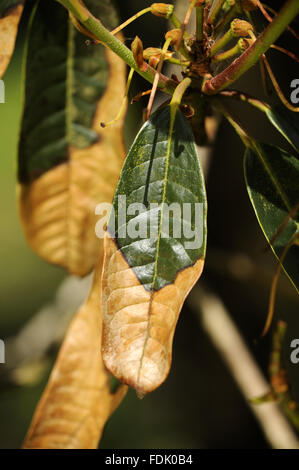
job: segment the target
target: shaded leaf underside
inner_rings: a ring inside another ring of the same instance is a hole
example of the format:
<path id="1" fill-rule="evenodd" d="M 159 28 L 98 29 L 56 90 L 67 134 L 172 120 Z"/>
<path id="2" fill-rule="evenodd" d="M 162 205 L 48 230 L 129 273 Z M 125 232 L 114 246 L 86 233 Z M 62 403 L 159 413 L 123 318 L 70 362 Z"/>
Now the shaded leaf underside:
<path id="1" fill-rule="evenodd" d="M 291 117 L 294 119 L 294 116 L 289 116 L 286 111 L 280 108 L 273 108 L 267 107 L 266 113 L 268 118 L 272 124 L 285 138 L 294 148 L 296 150 L 299 152 L 299 128 L 292 122 Z"/>
<path id="2" fill-rule="evenodd" d="M 274 237 L 284 221 L 294 208 L 299 201 L 299 160 L 283 150 L 273 146 L 264 144 L 259 144 L 259 154 L 251 149 L 246 150 L 244 162 L 244 168 L 247 187 L 249 195 L 257 217 L 263 231 L 268 241 Z M 272 247 L 274 252 L 279 259 L 284 249 L 290 242 L 298 230 L 299 225 L 298 212 L 292 216 L 284 229 L 274 242 Z M 285 270 L 295 287 L 299 290 L 299 246 L 292 246 L 289 251 L 283 264 Z"/>
<path id="3" fill-rule="evenodd" d="M 66 11 L 57 2 L 40 2 L 32 17 L 27 43 L 25 100 L 19 149 L 19 180 L 21 184 L 20 205 L 21 216 L 27 239 L 32 248 L 47 261 L 63 266 L 71 273 L 83 275 L 90 271 L 94 265 L 99 244 L 94 231 L 96 220 L 94 212 L 96 205 L 103 201 L 111 201 L 124 156 L 122 132 L 123 121 L 108 129 L 100 129 L 100 122 L 112 119 L 117 112 L 122 101 L 125 85 L 125 65 L 116 55 L 100 46 L 86 46 L 84 36 L 75 30 L 68 18 Z M 94 0 L 89 0 L 86 5 L 110 27 L 116 24 L 115 11 L 108 0 L 100 4 Z"/>

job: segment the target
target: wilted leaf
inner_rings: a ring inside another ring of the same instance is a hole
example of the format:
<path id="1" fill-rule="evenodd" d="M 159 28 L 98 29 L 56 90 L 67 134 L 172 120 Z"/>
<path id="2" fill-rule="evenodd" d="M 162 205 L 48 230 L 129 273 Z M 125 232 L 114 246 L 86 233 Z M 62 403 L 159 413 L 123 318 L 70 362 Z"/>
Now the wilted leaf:
<path id="1" fill-rule="evenodd" d="M 137 136 L 127 157 L 121 174 L 113 204 L 115 211 L 115 232 L 113 226 L 113 216 L 109 221 L 109 233 L 105 238 L 105 255 L 102 286 L 104 327 L 103 334 L 103 358 L 108 369 L 120 380 L 136 388 L 140 395 L 152 391 L 164 381 L 170 369 L 173 337 L 179 314 L 186 296 L 203 271 L 206 241 L 206 198 L 202 174 L 190 126 L 179 110 L 176 115 L 172 135 L 170 135 L 170 106 L 157 111 L 146 123 Z M 175 214 L 170 211 L 168 226 L 167 221 L 167 205 L 177 203 Z M 129 215 L 126 211 L 129 207 L 134 210 Z M 133 234 L 132 229 L 140 230 L 138 234 Z M 194 231 L 193 235 L 187 233 L 187 229 Z M 129 206 L 136 203 L 144 206 Z M 194 240 L 194 232 L 198 238 Z M 176 232 L 180 227 L 181 233 Z"/>
<path id="2" fill-rule="evenodd" d="M 99 265 L 96 276 L 88 299 L 75 316 L 69 328 L 46 387 L 37 407 L 23 447 L 27 449 L 80 449 L 97 448 L 105 424 L 111 414 L 121 401 L 126 392 L 126 387 L 122 385 L 113 394 L 110 389 L 110 375 L 105 368 L 102 360 L 100 351 L 102 320 L 99 291 L 98 287 L 101 270 Z"/>
<path id="3" fill-rule="evenodd" d="M 284 249 L 290 242 L 298 230 L 298 210 L 296 214 L 292 213 L 299 201 L 299 160 L 281 149 L 276 147 L 264 144 L 259 144 L 256 151 L 249 149 L 246 150 L 244 162 L 244 167 L 247 189 L 258 220 L 266 238 L 269 242 L 274 237 L 272 248 L 275 254 L 279 259 L 282 254 Z M 299 246 L 292 246 L 288 252 L 283 263 L 283 267 L 296 288 L 299 289 Z M 290 214 L 291 216 L 284 229 L 279 233 L 279 229 Z"/>
<path id="4" fill-rule="evenodd" d="M 19 149 L 19 180 L 21 184 L 20 205 L 21 217 L 28 242 L 37 253 L 49 262 L 63 266 L 72 273 L 83 276 L 93 268 L 99 247 L 99 241 L 95 235 L 96 216 L 94 212 L 97 204 L 111 201 L 124 156 L 124 150 L 122 133 L 123 119 L 110 128 L 101 129 L 100 122 L 109 120 L 115 117 L 122 101 L 125 88 L 125 65 L 116 55 L 100 46 L 86 46 L 84 36 L 76 30 L 68 19 L 66 10 L 55 2 L 40 2 L 34 12 L 28 38 L 26 67 L 25 103 Z M 88 0 L 86 5 L 111 28 L 116 24 L 115 12 L 110 1 Z"/>
<path id="5" fill-rule="evenodd" d="M 24 6 L 24 0 L 17 1 L 15 0 L 2 0 L 0 6 L 0 78 L 3 76 L 9 63 L 14 50 L 15 42 L 17 34 L 19 22 L 22 15 L 23 10 Z"/>

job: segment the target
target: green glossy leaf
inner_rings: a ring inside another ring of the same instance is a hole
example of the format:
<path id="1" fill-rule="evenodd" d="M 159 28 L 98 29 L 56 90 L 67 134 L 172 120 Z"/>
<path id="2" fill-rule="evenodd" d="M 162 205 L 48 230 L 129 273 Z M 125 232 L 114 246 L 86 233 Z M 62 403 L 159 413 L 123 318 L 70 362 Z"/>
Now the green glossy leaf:
<path id="1" fill-rule="evenodd" d="M 287 110 L 280 106 L 276 106 L 272 107 L 266 103 L 250 96 L 242 93 L 236 92 L 232 92 L 232 95 L 226 95 L 226 99 L 238 99 L 242 101 L 246 102 L 253 106 L 265 114 L 270 122 L 276 129 L 288 142 L 298 153 L 299 151 L 299 122 L 297 113 L 292 112 Z"/>
<path id="2" fill-rule="evenodd" d="M 299 128 L 294 124 L 295 117 L 288 114 L 283 110 L 279 108 L 267 108 L 265 111 L 268 118 L 274 127 L 279 131 L 295 150 L 299 152 Z"/>
<path id="3" fill-rule="evenodd" d="M 118 246 L 129 264 L 144 287 L 149 290 L 157 290 L 174 281 L 179 271 L 194 264 L 200 258 L 204 258 L 206 245 L 206 197 L 203 178 L 192 132 L 188 122 L 179 110 L 176 115 L 172 135 L 170 135 L 170 106 L 157 111 L 142 127 L 129 152 L 122 171 L 113 204 L 115 212 L 115 232 L 112 226 L 114 218 L 111 218 L 108 227 L 115 237 Z M 146 221 L 146 232 L 135 238 L 128 234 L 130 227 L 144 223 Z M 188 247 L 189 238 L 183 234 L 187 227 L 199 237 L 198 246 Z M 143 204 L 143 209 L 131 215 L 127 214 L 129 204 Z M 167 210 L 173 202 L 178 204 L 176 213 Z M 195 211 L 199 211 L 201 203 L 202 217 L 197 223 Z M 181 228 L 180 234 L 175 231 L 175 226 Z M 122 220 L 124 213 L 127 219 Z M 170 232 L 168 237 L 165 228 Z M 188 218 L 189 207 L 191 216 Z M 169 224 L 166 220 L 169 214 Z M 150 205 L 156 203 L 156 207 Z M 152 226 L 153 232 L 149 232 Z"/>
<path id="4" fill-rule="evenodd" d="M 23 183 L 28 183 L 53 167 L 69 159 L 69 147 L 84 149 L 98 140 L 98 134 L 92 128 L 96 107 L 106 87 L 108 72 L 105 49 L 100 46 L 86 46 L 86 37 L 77 31 L 70 22 L 67 11 L 54 1 L 39 1 L 34 10 L 30 22 L 27 42 L 25 64 L 24 107 L 19 147 L 19 180 Z M 85 5 L 97 16 L 104 19 L 105 25 L 110 28 L 117 23 L 115 11 L 110 1 L 87 0 Z"/>
<path id="5" fill-rule="evenodd" d="M 245 153 L 244 163 L 244 167 L 247 189 L 259 223 L 268 241 L 274 237 L 283 223 L 299 201 L 299 160 L 281 149 L 270 145 L 263 144 L 259 144 L 255 151 L 251 149 L 247 149 Z M 299 225 L 298 221 L 299 213 L 292 216 L 284 229 L 274 241 L 272 248 L 275 254 L 279 259 L 282 254 L 284 249 L 290 242 L 298 230 Z M 299 290 L 299 246 L 293 246 L 289 250 L 283 263 L 284 269 L 288 275 L 295 287 Z"/>

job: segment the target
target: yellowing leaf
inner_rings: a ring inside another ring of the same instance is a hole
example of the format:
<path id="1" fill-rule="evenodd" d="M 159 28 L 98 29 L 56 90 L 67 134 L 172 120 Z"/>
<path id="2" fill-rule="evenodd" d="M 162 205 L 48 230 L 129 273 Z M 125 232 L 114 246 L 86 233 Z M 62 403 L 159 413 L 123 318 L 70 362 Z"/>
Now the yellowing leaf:
<path id="1" fill-rule="evenodd" d="M 13 1 L 9 0 L 0 5 L 0 78 L 4 75 L 14 50 L 15 44 L 20 18 L 21 18 L 24 6 L 24 0 L 20 1 Z"/>
<path id="2" fill-rule="evenodd" d="M 156 389 L 166 378 L 170 370 L 172 354 L 172 345 L 176 324 L 185 298 L 202 273 L 204 260 L 200 259 L 192 266 L 179 272 L 174 282 L 157 291 L 147 291 L 138 279 L 111 237 L 107 236 L 105 240 L 105 258 L 103 272 L 102 290 L 104 327 L 103 332 L 103 357 L 107 367 L 115 377 L 136 389 L 137 393 L 141 396 Z"/>
<path id="3" fill-rule="evenodd" d="M 20 215 L 28 243 L 36 253 L 49 262 L 59 265 L 76 275 L 85 275 L 94 267 L 100 245 L 95 233 L 96 218 L 95 209 L 98 203 L 111 201 L 125 154 L 122 131 L 123 120 L 110 127 L 102 129 L 99 123 L 113 119 L 119 110 L 125 92 L 126 66 L 114 53 L 99 46 L 86 46 L 84 36 L 71 25 L 66 11 L 56 2 L 40 2 L 33 17 L 31 32 L 28 39 L 26 96 L 19 151 Z M 115 24 L 115 12 L 109 0 L 99 3 L 95 0 L 89 0 L 88 4 L 107 16 L 108 23 Z M 44 34 L 46 38 L 45 47 L 36 58 L 36 51 Z M 61 25 L 58 32 L 55 21 Z M 38 59 L 45 61 L 43 67 Z"/>
<path id="4" fill-rule="evenodd" d="M 126 387 L 122 384 L 114 394 L 111 393 L 109 375 L 102 361 L 100 349 L 102 322 L 99 291 L 98 287 L 100 270 L 101 266 L 99 266 L 89 298 L 75 316 L 69 328 L 45 390 L 37 407 L 23 446 L 26 449 L 84 449 L 97 448 L 105 424 L 111 414 L 121 401 L 126 393 Z"/>
<path id="5" fill-rule="evenodd" d="M 113 53 L 106 52 L 110 60 L 110 75 L 108 87 L 97 108 L 94 126 L 99 136 L 99 142 L 86 149 L 76 149 L 72 147 L 69 154 L 69 161 L 57 166 L 50 171 L 45 173 L 29 185 L 22 185 L 20 195 L 20 213 L 27 240 L 31 247 L 43 258 L 50 262 L 64 267 L 73 274 L 82 275 L 87 273 L 93 268 L 99 247 L 99 242 L 95 234 L 95 226 L 98 218 L 95 214 L 95 208 L 98 203 L 111 201 L 125 153 L 122 134 L 122 121 L 111 127 L 100 130 L 99 123 L 114 117 L 121 103 L 121 95 L 124 90 L 124 65 Z"/>

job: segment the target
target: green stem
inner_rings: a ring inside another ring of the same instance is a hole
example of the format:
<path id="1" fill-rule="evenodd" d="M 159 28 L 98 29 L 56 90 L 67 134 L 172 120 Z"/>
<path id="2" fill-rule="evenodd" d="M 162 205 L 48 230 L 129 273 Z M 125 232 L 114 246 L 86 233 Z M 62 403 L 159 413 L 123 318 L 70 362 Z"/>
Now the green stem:
<path id="1" fill-rule="evenodd" d="M 253 44 L 238 58 L 228 67 L 215 77 L 204 82 L 202 93 L 209 94 L 215 94 L 227 87 L 234 82 L 256 63 L 267 50 L 277 39 L 281 35 L 288 25 L 296 16 L 299 12 L 299 0 L 288 0 L 275 18 Z"/>
<path id="2" fill-rule="evenodd" d="M 176 107 L 180 106 L 182 99 L 183 96 L 187 89 L 190 85 L 191 83 L 191 79 L 189 78 L 185 78 L 176 88 L 173 94 L 173 96 L 170 103 L 170 106 Z"/>
<path id="3" fill-rule="evenodd" d="M 202 5 L 197 7 L 196 8 L 196 37 L 197 41 L 202 41 L 203 39 L 203 22 L 204 10 L 205 4 Z"/>
<path id="4" fill-rule="evenodd" d="M 180 29 L 181 27 L 181 23 L 180 21 L 174 13 L 169 17 L 171 18 L 169 18 L 171 22 L 172 22 L 175 27 L 175 28 Z"/>
<path id="5" fill-rule="evenodd" d="M 235 4 L 227 13 L 224 17 L 215 28 L 215 36 L 217 37 L 220 32 L 224 30 L 231 21 L 236 17 L 238 13 L 240 13 L 238 4 Z"/>
<path id="6" fill-rule="evenodd" d="M 190 66 L 190 61 L 177 59 L 172 57 L 168 57 L 170 58 L 165 59 L 165 61 L 181 66 L 186 67 Z"/>
<path id="7" fill-rule="evenodd" d="M 219 51 L 225 47 L 234 37 L 233 31 L 230 28 L 219 40 L 215 42 L 210 51 L 210 57 L 212 57 Z"/>
<path id="8" fill-rule="evenodd" d="M 170 125 L 169 134 L 170 138 L 171 138 L 174 126 L 176 114 L 178 109 L 180 105 L 185 92 L 190 85 L 191 83 L 191 79 L 187 77 L 186 78 L 181 81 L 181 82 L 176 88 L 172 97 L 170 104 Z"/>
<path id="9" fill-rule="evenodd" d="M 246 93 L 237 91 L 235 90 L 228 90 L 226 91 L 220 92 L 221 97 L 227 98 L 231 98 L 236 99 L 240 101 L 245 102 L 253 106 L 261 111 L 266 113 L 270 111 L 271 111 L 271 107 L 266 103 L 253 97 Z"/>
<path id="10" fill-rule="evenodd" d="M 209 17 L 209 22 L 213 24 L 214 24 L 215 21 L 221 10 L 225 0 L 218 0 L 215 5 L 212 12 Z"/>
<path id="11" fill-rule="evenodd" d="M 212 61 L 213 63 L 222 61 L 230 59 L 236 55 L 238 55 L 242 52 L 240 46 L 238 42 L 235 46 L 228 50 L 218 54 L 213 57 Z"/>
<path id="12" fill-rule="evenodd" d="M 123 29 L 128 25 L 143 15 L 149 12 L 151 12 L 151 6 L 140 11 L 131 17 L 123 23 L 118 27 L 114 29 L 111 33 L 114 35 L 116 34 Z"/>
<path id="13" fill-rule="evenodd" d="M 85 6 L 81 0 L 56 0 L 60 3 L 74 15 L 86 29 L 92 33 L 98 40 L 114 52 L 132 68 L 150 83 L 153 83 L 156 74 L 156 70 L 148 65 L 146 70 L 140 70 L 135 62 L 133 55 L 130 49 L 125 46 L 119 39 L 114 36 L 104 27 L 100 21 L 93 16 Z M 161 74 L 160 74 L 158 86 L 161 89 L 165 92 L 172 95 L 177 85 L 175 81 Z"/>

